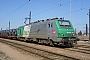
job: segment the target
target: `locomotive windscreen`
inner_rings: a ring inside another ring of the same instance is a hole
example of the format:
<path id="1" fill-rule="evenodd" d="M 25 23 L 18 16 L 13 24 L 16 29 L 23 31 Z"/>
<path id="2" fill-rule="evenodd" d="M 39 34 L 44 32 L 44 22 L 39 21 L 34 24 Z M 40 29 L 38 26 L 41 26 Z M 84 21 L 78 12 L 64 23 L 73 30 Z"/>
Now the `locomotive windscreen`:
<path id="1" fill-rule="evenodd" d="M 70 22 L 69 21 L 59 20 L 60 27 L 65 28 L 71 28 Z"/>

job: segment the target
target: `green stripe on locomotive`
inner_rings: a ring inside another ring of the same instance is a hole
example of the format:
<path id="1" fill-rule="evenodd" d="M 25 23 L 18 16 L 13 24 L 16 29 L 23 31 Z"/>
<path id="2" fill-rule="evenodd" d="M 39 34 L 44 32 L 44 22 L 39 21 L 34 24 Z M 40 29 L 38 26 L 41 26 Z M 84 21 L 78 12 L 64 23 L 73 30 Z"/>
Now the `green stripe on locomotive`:
<path id="1" fill-rule="evenodd" d="M 64 27 L 66 28 L 61 27 L 59 21 L 60 20 L 58 20 L 53 21 L 55 22 L 57 30 L 57 38 L 61 38 L 68 37 L 68 38 L 75 37 L 74 30 L 74 29 L 70 21 L 68 21 L 70 26 L 70 28 Z M 63 23 L 63 20 L 62 21 Z"/>
<path id="2" fill-rule="evenodd" d="M 18 28 L 17 32 L 17 36 L 23 36 L 24 26 L 22 26 Z"/>

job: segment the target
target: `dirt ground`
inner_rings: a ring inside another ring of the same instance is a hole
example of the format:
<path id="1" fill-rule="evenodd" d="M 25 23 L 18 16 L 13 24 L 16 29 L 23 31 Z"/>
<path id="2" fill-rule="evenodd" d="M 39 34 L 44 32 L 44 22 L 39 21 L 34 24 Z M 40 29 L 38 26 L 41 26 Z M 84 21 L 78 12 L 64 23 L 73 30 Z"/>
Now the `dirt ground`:
<path id="1" fill-rule="evenodd" d="M 24 54 L 12 48 L 8 45 L 6 45 L 2 43 L 0 43 L 0 60 L 42 60 L 40 58 L 33 56 Z"/>
<path id="2" fill-rule="evenodd" d="M 89 36 L 76 36 L 81 40 L 89 40 Z"/>

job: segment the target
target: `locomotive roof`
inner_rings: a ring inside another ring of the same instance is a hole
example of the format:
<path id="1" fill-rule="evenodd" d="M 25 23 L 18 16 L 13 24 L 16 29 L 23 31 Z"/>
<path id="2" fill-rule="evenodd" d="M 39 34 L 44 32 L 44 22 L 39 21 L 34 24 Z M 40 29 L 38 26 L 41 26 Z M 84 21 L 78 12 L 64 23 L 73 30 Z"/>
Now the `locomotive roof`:
<path id="1" fill-rule="evenodd" d="M 37 23 L 47 21 L 57 20 L 61 21 L 65 21 L 69 22 L 69 20 L 64 20 L 64 18 L 52 18 L 52 19 L 40 20 L 33 22 L 29 24 L 23 25 L 25 26 L 35 23 Z M 22 26 L 21 26 L 19 27 L 24 27 Z"/>
<path id="2" fill-rule="evenodd" d="M 58 21 L 62 21 L 71 22 L 69 20 L 60 20 Z"/>
<path id="3" fill-rule="evenodd" d="M 54 18 L 52 19 L 40 20 L 30 23 L 30 24 L 34 23 L 42 22 L 47 21 L 57 20 L 62 21 L 68 21 L 70 20 L 65 20 L 61 18 L 60 19 L 58 18 Z M 25 24 L 28 25 L 29 25 L 29 24 Z"/>

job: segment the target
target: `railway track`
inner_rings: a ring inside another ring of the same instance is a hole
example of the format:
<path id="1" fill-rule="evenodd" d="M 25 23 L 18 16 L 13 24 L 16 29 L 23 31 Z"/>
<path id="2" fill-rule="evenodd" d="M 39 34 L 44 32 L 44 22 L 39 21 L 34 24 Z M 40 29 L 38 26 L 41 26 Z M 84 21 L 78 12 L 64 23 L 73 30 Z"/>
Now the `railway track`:
<path id="1" fill-rule="evenodd" d="M 9 45 L 23 50 L 37 55 L 44 58 L 48 60 L 79 60 L 79 59 L 67 56 L 60 54 L 55 53 L 48 51 L 39 49 L 32 47 L 24 45 L 17 43 L 4 40 L 1 40 L 0 38 L 0 42 L 4 43 Z"/>
<path id="2" fill-rule="evenodd" d="M 64 48 L 66 47 L 60 47 L 63 49 L 73 51 L 82 53 L 89 54 L 90 54 L 90 48 L 89 44 L 87 45 L 82 45 L 74 44 L 74 46 L 72 48 L 68 47 Z M 58 46 L 58 48 L 59 48 L 59 47 Z"/>
<path id="3" fill-rule="evenodd" d="M 89 43 L 88 45 L 84 45 L 74 44 L 74 47 L 79 47 L 86 48 L 90 48 L 90 47 Z"/>
<path id="4" fill-rule="evenodd" d="M 88 49 L 75 47 L 73 48 L 64 48 L 67 50 L 78 52 L 88 54 L 90 54 L 90 50 Z"/>
<path id="5" fill-rule="evenodd" d="M 67 50 L 79 52 L 87 54 L 90 54 L 90 46 L 88 45 L 80 45 L 76 44 L 78 45 L 75 44 L 73 48 L 64 48 Z"/>

